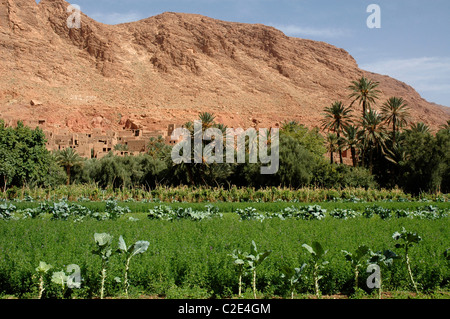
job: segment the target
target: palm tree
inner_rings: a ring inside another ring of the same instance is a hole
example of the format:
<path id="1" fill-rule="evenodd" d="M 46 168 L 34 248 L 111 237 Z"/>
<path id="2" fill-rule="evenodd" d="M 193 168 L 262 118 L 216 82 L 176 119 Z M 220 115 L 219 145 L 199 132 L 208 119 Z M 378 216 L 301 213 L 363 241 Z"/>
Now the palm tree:
<path id="1" fill-rule="evenodd" d="M 296 128 L 301 124 L 294 120 L 292 121 L 284 121 L 281 126 L 281 130 L 289 132 L 291 132 L 295 131 Z"/>
<path id="2" fill-rule="evenodd" d="M 385 155 L 386 143 L 388 139 L 388 135 L 384 126 L 383 125 L 383 118 L 377 111 L 373 110 L 369 110 L 366 114 L 362 121 L 362 129 L 359 133 L 359 138 L 362 142 L 364 152 L 366 155 L 368 150 L 369 154 L 369 168 L 371 173 L 373 170 L 373 156 L 374 150 L 380 150 Z"/>
<path id="3" fill-rule="evenodd" d="M 350 125 L 344 128 L 344 142 L 346 146 L 348 146 L 351 152 L 353 165 L 355 167 L 357 166 L 356 149 L 360 142 L 358 138 L 358 129 L 355 125 Z"/>
<path id="4" fill-rule="evenodd" d="M 422 122 L 418 122 L 420 123 L 413 123 L 408 131 L 417 133 L 421 133 L 428 134 L 431 132 L 430 127 Z"/>
<path id="5" fill-rule="evenodd" d="M 339 140 L 336 134 L 332 133 L 328 133 L 326 137 L 327 149 L 330 153 L 330 163 L 333 164 L 334 162 L 334 153 L 338 148 Z"/>
<path id="6" fill-rule="evenodd" d="M 354 102 L 359 101 L 359 104 L 363 106 L 363 118 L 373 102 L 374 103 L 377 98 L 378 100 L 378 95 L 382 92 L 376 88 L 379 86 L 379 82 L 373 81 L 363 77 L 356 81 L 352 81 L 352 85 L 347 88 L 353 92 L 348 97 L 353 99 L 353 100 L 350 106 L 352 106 Z"/>
<path id="7" fill-rule="evenodd" d="M 408 124 L 408 120 L 410 115 L 408 106 L 404 99 L 400 97 L 401 98 L 395 97 L 390 97 L 388 101 L 384 103 L 381 109 L 381 114 L 384 120 L 388 124 L 392 124 L 392 139 L 394 146 L 396 143 L 396 134 L 399 128 L 403 127 L 403 126 Z"/>
<path id="8" fill-rule="evenodd" d="M 322 121 L 322 128 L 332 132 L 336 133 L 338 140 L 341 138 L 341 134 L 346 127 L 352 122 L 351 117 L 352 119 L 351 112 L 351 108 L 349 107 L 346 108 L 341 101 L 335 101 L 331 106 L 324 109 L 325 117 Z M 338 150 L 340 158 L 340 163 L 343 164 L 342 152 L 341 148 Z"/>
<path id="9" fill-rule="evenodd" d="M 191 144 L 194 161 L 194 163 L 180 163 L 181 167 L 187 171 L 190 184 L 194 187 L 199 180 L 201 180 L 205 186 L 213 182 L 217 183 L 217 179 L 224 179 L 232 173 L 229 165 L 208 164 L 208 160 L 203 153 L 204 148 L 208 142 L 203 139 L 203 135 L 207 129 L 214 128 L 219 129 L 222 133 L 223 140 L 222 141 L 222 145 L 226 144 L 225 135 L 227 128 L 225 125 L 215 122 L 215 117 L 212 113 L 204 112 L 199 114 L 199 119 L 202 124 L 201 130 L 196 131 L 194 122 L 186 122 L 183 126 L 190 131 Z M 202 141 L 201 149 L 198 149 L 194 146 L 196 137 Z M 201 158 L 201 162 L 197 163 L 195 161 L 196 157 Z M 215 135 L 213 139 L 214 141 L 217 137 Z"/>
<path id="10" fill-rule="evenodd" d="M 69 185 L 71 181 L 71 168 L 75 166 L 79 166 L 82 165 L 83 160 L 75 150 L 71 148 L 66 148 L 66 149 L 59 151 L 57 151 L 56 155 L 56 159 L 59 164 L 65 168 L 67 175 L 67 185 Z"/>
<path id="11" fill-rule="evenodd" d="M 204 112 L 199 114 L 199 119 L 201 120 L 202 124 L 202 129 L 205 130 L 214 126 L 215 122 L 214 124 L 215 117 L 213 114 L 206 112 Z"/>
<path id="12" fill-rule="evenodd" d="M 441 125 L 440 128 L 441 129 L 446 130 L 450 130 L 450 120 L 447 120 L 446 124 Z"/>

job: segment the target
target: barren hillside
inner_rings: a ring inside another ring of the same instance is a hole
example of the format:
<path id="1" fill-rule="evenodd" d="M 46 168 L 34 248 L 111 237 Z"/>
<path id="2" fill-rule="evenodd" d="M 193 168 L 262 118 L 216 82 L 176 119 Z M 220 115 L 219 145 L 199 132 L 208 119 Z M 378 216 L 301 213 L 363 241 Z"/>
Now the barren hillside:
<path id="1" fill-rule="evenodd" d="M 260 127 L 272 126 L 285 120 L 297 120 L 309 126 L 318 125 L 322 109 L 337 99 L 349 103 L 346 88 L 350 82 L 363 75 L 381 82 L 382 101 L 394 95 L 404 97 L 412 109 L 413 118 L 436 127 L 450 118 L 448 110 L 425 100 L 411 87 L 395 79 L 361 70 L 354 59 L 344 50 L 325 43 L 289 37 L 269 26 L 226 22 L 198 15 L 175 13 L 166 13 L 136 22 L 111 26 L 103 24 L 83 15 L 80 29 L 69 29 L 66 24 L 68 3 L 62 0 L 43 0 L 37 5 L 34 0 L 0 0 L 0 118 L 31 120 L 44 120 L 46 129 L 66 127 L 73 131 L 88 131 L 96 127 L 107 129 L 120 129 L 128 119 L 148 130 L 163 129 L 170 123 L 180 124 L 197 117 L 198 112 L 207 111 L 215 113 L 219 121 L 229 125 L 245 127 L 258 123 Z"/>

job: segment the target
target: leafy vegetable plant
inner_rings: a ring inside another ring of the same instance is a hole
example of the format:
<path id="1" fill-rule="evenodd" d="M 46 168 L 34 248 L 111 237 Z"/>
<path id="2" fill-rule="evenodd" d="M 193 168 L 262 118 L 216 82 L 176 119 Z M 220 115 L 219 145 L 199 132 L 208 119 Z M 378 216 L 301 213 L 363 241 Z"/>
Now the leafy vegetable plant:
<path id="1" fill-rule="evenodd" d="M 321 268 L 329 263 L 328 261 L 322 261 L 323 257 L 326 255 L 327 251 L 324 250 L 322 246 L 319 242 L 316 241 L 312 243 L 312 247 L 306 244 L 301 245 L 311 254 L 313 261 L 313 273 L 315 292 L 317 298 L 320 298 L 319 281 L 319 280 L 323 277 L 318 274 Z"/>
<path id="2" fill-rule="evenodd" d="M 241 298 L 242 292 L 242 278 L 245 273 L 246 266 L 245 261 L 248 254 L 247 253 L 243 253 L 239 250 L 234 250 L 232 254 L 228 255 L 231 256 L 234 260 L 234 264 L 237 268 L 239 277 L 238 288 L 239 289 L 238 293 L 238 297 Z"/>
<path id="3" fill-rule="evenodd" d="M 236 250 L 230 255 L 234 260 L 234 264 L 237 266 L 239 275 L 239 297 L 241 297 L 242 285 L 242 277 L 246 272 L 246 270 L 250 271 L 252 275 L 252 286 L 254 298 L 256 299 L 256 268 L 271 254 L 271 250 L 267 250 L 263 252 L 259 253 L 256 245 L 254 241 L 253 241 L 250 249 L 250 253 L 244 252 L 243 254 L 240 250 Z"/>
<path id="4" fill-rule="evenodd" d="M 254 241 L 252 241 L 251 249 L 250 254 L 246 255 L 246 260 L 249 267 L 249 269 L 252 273 L 252 285 L 254 297 L 256 300 L 256 268 L 271 254 L 271 250 L 265 250 L 264 252 L 258 253 L 258 250 L 256 245 Z"/>
<path id="5" fill-rule="evenodd" d="M 409 253 L 409 249 L 415 244 L 421 243 L 422 239 L 418 234 L 408 231 L 404 227 L 401 232 L 395 232 L 392 236 L 394 240 L 399 240 L 403 243 L 397 243 L 394 248 L 403 248 L 405 252 L 405 260 L 410 278 L 416 293 L 419 293 L 417 285 L 414 280 L 411 268 Z"/>
<path id="6" fill-rule="evenodd" d="M 286 278 L 288 279 L 289 287 L 290 288 L 289 292 L 291 296 L 291 299 L 294 299 L 294 295 L 295 289 L 300 279 L 303 275 L 304 270 L 308 264 L 304 263 L 300 268 L 293 268 L 287 267 L 287 266 L 282 268 L 282 278 Z"/>
<path id="7" fill-rule="evenodd" d="M 93 250 L 92 253 L 102 258 L 101 271 L 101 283 L 100 298 L 103 299 L 104 295 L 106 275 L 107 273 L 107 266 L 109 262 L 110 258 L 112 254 L 112 241 L 113 237 L 107 233 L 94 233 L 94 237 L 96 245 L 96 249 Z"/>
<path id="8" fill-rule="evenodd" d="M 379 252 L 373 253 L 375 252 L 370 251 L 370 256 L 369 263 L 373 265 L 377 265 L 378 266 L 380 271 L 378 275 L 380 276 L 377 278 L 377 285 L 379 289 L 379 299 L 381 299 L 382 293 L 382 276 L 381 269 L 390 267 L 395 259 L 399 259 L 400 257 L 396 255 L 393 251 L 389 250 L 385 250 L 384 252 Z"/>
<path id="9" fill-rule="evenodd" d="M 39 292 L 38 299 L 42 299 L 43 292 L 45 291 L 44 284 L 44 277 L 52 267 L 51 265 L 41 261 L 36 269 L 37 273 L 38 271 L 39 279 Z"/>
<path id="10" fill-rule="evenodd" d="M 127 246 L 122 236 L 119 236 L 119 246 L 116 252 L 124 255 L 126 260 L 125 262 L 124 281 L 124 288 L 126 297 L 128 298 L 128 287 L 129 289 L 128 277 L 129 265 L 132 257 L 146 252 L 149 246 L 149 241 L 138 241 L 134 244 L 128 247 Z"/>
<path id="11" fill-rule="evenodd" d="M 367 259 L 363 258 L 368 254 L 370 250 L 367 246 L 363 245 L 358 247 L 356 251 L 353 254 L 347 251 L 343 250 L 342 251 L 347 261 L 350 262 L 354 270 L 355 278 L 355 293 L 358 289 L 359 269 L 367 263 Z"/>

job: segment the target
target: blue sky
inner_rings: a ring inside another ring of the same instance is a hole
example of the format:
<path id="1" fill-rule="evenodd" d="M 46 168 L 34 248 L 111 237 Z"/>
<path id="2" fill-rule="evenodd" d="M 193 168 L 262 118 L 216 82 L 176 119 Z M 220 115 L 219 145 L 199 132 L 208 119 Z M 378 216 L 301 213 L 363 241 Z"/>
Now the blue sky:
<path id="1" fill-rule="evenodd" d="M 450 107 L 450 0 L 444 0 L 268 0 L 95 0 L 74 0 L 70 3 L 79 5 L 84 13 L 100 22 L 111 24 L 135 21 L 159 14 L 166 11 L 202 14 L 217 19 L 247 23 L 259 23 L 273 26 L 283 31 L 285 35 L 327 42 L 348 51 L 356 60 L 361 68 L 378 73 L 389 75 L 412 86 L 427 100 Z M 366 21 L 370 14 L 366 10 L 370 4 L 378 4 L 381 10 L 381 28 L 368 29 Z"/>

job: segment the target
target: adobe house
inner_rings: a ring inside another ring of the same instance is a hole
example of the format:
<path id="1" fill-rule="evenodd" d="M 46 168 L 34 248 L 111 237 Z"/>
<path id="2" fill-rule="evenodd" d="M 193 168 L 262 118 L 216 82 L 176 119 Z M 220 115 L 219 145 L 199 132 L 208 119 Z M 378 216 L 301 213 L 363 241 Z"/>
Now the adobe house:
<path id="1" fill-rule="evenodd" d="M 62 150 L 68 148 L 75 149 L 80 156 L 87 158 L 95 158 L 99 159 L 104 157 L 110 152 L 118 156 L 123 156 L 136 155 L 147 152 L 149 140 L 152 138 L 162 137 L 166 144 L 173 145 L 178 141 L 171 141 L 170 136 L 177 126 L 174 124 L 170 124 L 166 132 L 160 130 L 150 131 L 145 131 L 141 128 L 136 126 L 132 123 L 128 123 L 132 128 L 125 129 L 121 131 L 108 131 L 104 132 L 99 128 L 95 128 L 89 133 L 71 133 L 67 128 L 48 130 L 43 130 L 47 140 L 46 148 L 50 151 Z M 117 144 L 127 145 L 128 151 L 117 151 L 114 149 Z M 46 119 L 39 119 L 36 123 L 37 127 L 46 124 Z M 5 119 L 5 125 L 13 124 L 11 120 Z"/>
<path id="2" fill-rule="evenodd" d="M 148 141 L 144 140 L 129 140 L 124 143 L 128 146 L 128 150 L 129 152 L 138 153 L 145 153 L 147 150 Z"/>

